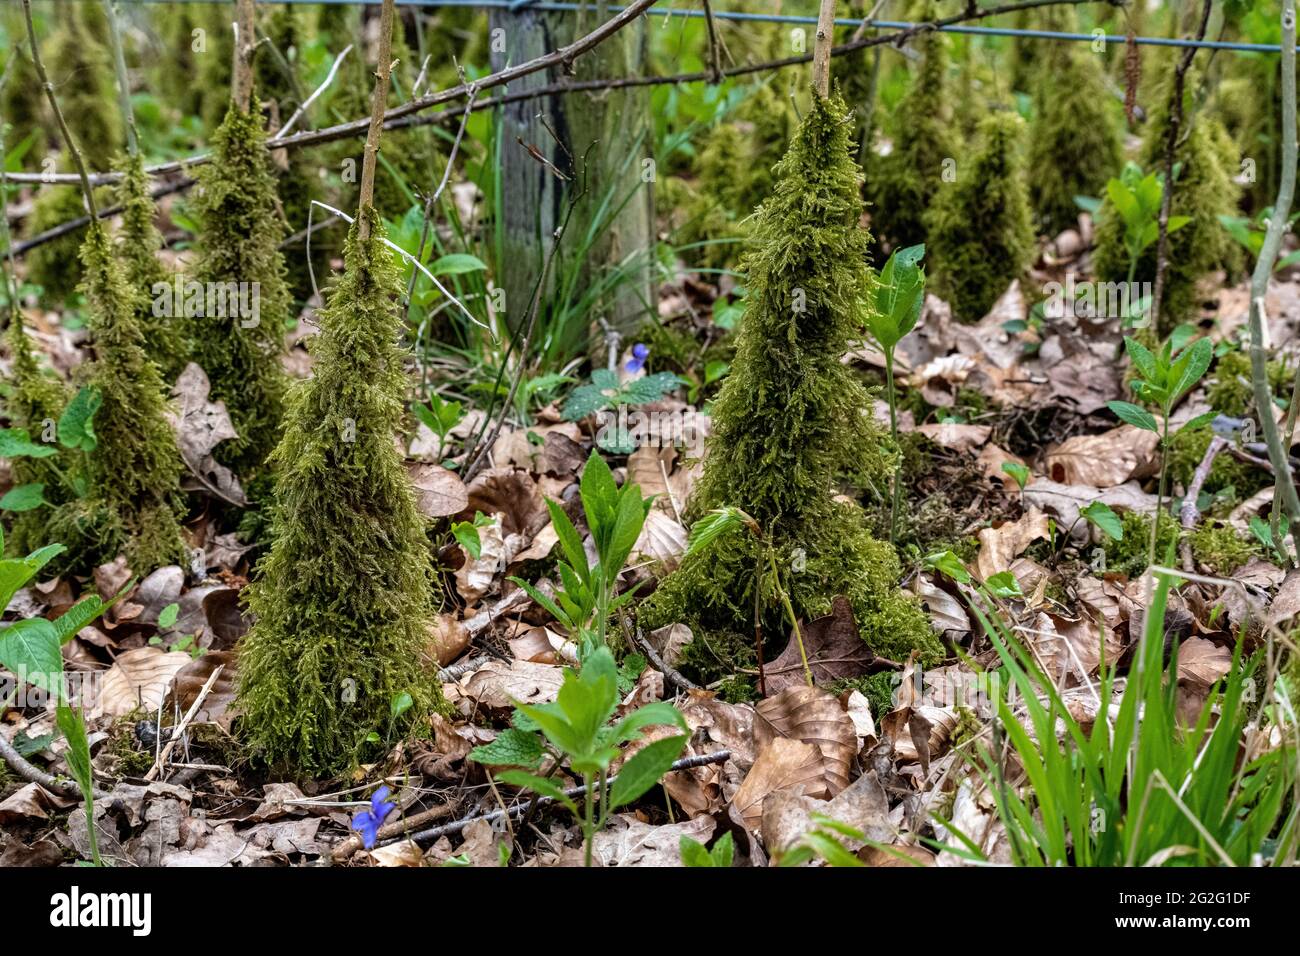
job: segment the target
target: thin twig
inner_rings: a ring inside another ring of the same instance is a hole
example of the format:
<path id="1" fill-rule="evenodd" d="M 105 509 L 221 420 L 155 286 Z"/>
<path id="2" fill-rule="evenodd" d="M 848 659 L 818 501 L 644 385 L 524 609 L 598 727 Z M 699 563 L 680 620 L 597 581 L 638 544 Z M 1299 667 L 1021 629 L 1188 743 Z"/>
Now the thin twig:
<path id="1" fill-rule="evenodd" d="M 70 780 L 62 780 L 33 766 L 20 754 L 4 736 L 0 733 L 0 757 L 21 777 L 29 782 L 34 783 L 62 797 L 78 801 L 84 800 L 83 796 L 77 784 Z M 94 795 L 96 799 L 108 799 L 110 795 L 96 788 Z"/>
<path id="2" fill-rule="evenodd" d="M 835 0 L 820 0 L 819 14 L 814 47 L 812 80 L 814 89 L 821 98 L 829 97 L 830 87 L 830 67 L 835 25 Z"/>
<path id="3" fill-rule="evenodd" d="M 720 83 L 723 79 L 720 61 L 716 25 L 711 6 L 710 0 L 702 0 L 703 10 L 705 16 L 707 29 L 710 67 L 712 75 L 711 82 L 715 84 Z"/>
<path id="4" fill-rule="evenodd" d="M 219 664 L 211 673 L 193 702 L 181 720 L 172 730 L 166 745 L 159 754 L 153 765 L 143 778 L 147 781 L 153 781 L 158 775 L 174 747 L 181 738 L 215 684 L 225 666 Z"/>
<path id="5" fill-rule="evenodd" d="M 674 684 L 683 690 L 698 690 L 700 686 L 692 682 L 678 671 L 666 663 L 643 634 L 639 628 L 629 631 L 637 644 L 644 652 L 652 665 Z"/>
<path id="6" fill-rule="evenodd" d="M 380 19 L 380 37 L 375 87 L 373 91 L 370 122 L 363 154 L 363 168 L 360 183 L 358 238 L 363 241 L 368 238 L 370 230 L 370 218 L 366 213 L 367 207 L 373 206 L 374 182 L 392 67 L 391 46 L 395 5 L 394 0 L 384 0 Z"/>
<path id="7" fill-rule="evenodd" d="M 315 101 L 332 83 L 344 59 L 353 48 L 350 43 L 335 59 L 325 79 L 301 104 L 277 132 L 278 137 L 287 136 L 295 124 L 306 112 Z"/>
<path id="8" fill-rule="evenodd" d="M 138 150 L 136 129 L 130 99 L 130 92 L 119 20 L 120 12 L 117 0 L 104 0 L 105 11 L 108 24 L 118 90 L 119 104 L 124 124 L 128 154 L 134 158 Z"/>
<path id="9" fill-rule="evenodd" d="M 1200 513 L 1197 502 L 1201 490 L 1219 453 L 1229 446 L 1228 440 L 1215 434 L 1211 440 L 1201 461 L 1198 465 L 1184 496 L 1180 512 L 1180 522 L 1182 527 L 1187 530 L 1194 528 L 1199 518 Z"/>

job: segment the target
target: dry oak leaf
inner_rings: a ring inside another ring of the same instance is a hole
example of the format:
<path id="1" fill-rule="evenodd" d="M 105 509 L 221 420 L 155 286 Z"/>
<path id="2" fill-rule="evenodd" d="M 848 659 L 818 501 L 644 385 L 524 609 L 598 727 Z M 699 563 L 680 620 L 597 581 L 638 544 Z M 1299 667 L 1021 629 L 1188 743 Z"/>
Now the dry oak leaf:
<path id="1" fill-rule="evenodd" d="M 98 699 L 90 712 L 93 717 L 105 716 L 116 717 L 125 715 L 140 707 L 149 712 L 156 712 L 165 699 L 176 675 L 193 661 L 186 652 L 166 652 L 154 645 L 128 651 L 118 656 L 103 678 Z"/>
<path id="2" fill-rule="evenodd" d="M 437 464 L 417 462 L 406 462 L 407 471 L 416 494 L 417 505 L 421 513 L 430 518 L 445 517 L 458 514 L 467 508 L 469 498 L 466 486 L 457 474 Z"/>
<path id="3" fill-rule="evenodd" d="M 755 749 L 761 751 L 765 743 L 782 737 L 805 742 L 815 746 L 823 758 L 827 797 L 832 796 L 848 785 L 850 767 L 858 749 L 856 729 L 852 720 L 835 697 L 821 688 L 799 685 L 787 689 L 759 703 L 755 709 L 754 732 Z"/>
<path id="4" fill-rule="evenodd" d="M 1031 508 L 1015 522 L 1007 522 L 998 527 L 982 529 L 979 533 L 981 546 L 976 562 L 976 572 L 980 579 L 986 581 L 994 575 L 1009 570 L 1013 561 L 1034 541 L 1049 538 L 1049 519 L 1045 513 L 1035 508 Z"/>
<path id="5" fill-rule="evenodd" d="M 563 673 L 561 667 L 516 660 L 508 664 L 500 661 L 490 661 L 478 670 L 462 679 L 458 686 L 460 696 L 476 703 L 480 708 L 499 713 L 510 713 L 516 703 L 533 704 L 549 703 L 555 700 L 563 680 Z"/>
<path id="6" fill-rule="evenodd" d="M 1120 485 L 1131 479 L 1143 477 L 1151 466 L 1159 436 L 1152 432 L 1126 424 L 1100 434 L 1074 436 L 1047 453 L 1044 458 L 1044 467 L 1052 480 L 1069 485 L 1083 485 L 1098 488 L 1108 488 Z"/>
<path id="7" fill-rule="evenodd" d="M 848 600 L 843 596 L 835 596 L 830 614 L 801 625 L 803 644 L 814 682 L 820 685 L 842 678 L 858 677 L 864 673 L 874 658 L 861 636 Z M 763 668 L 767 694 L 771 697 L 789 688 L 805 685 L 805 675 L 798 641 L 792 632 L 782 653 Z"/>
<path id="8" fill-rule="evenodd" d="M 991 427 L 960 423 L 945 422 L 922 425 L 917 430 L 929 439 L 942 447 L 958 451 L 971 452 L 983 446 L 991 434 Z"/>

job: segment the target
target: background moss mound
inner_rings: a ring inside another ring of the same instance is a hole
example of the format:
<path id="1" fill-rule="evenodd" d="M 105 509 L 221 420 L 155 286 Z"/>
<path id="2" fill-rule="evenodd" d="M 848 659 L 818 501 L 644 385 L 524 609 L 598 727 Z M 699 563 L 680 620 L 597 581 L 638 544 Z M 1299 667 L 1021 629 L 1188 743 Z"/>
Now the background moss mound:
<path id="1" fill-rule="evenodd" d="M 385 730 L 392 696 L 407 691 L 416 700 L 406 719 L 417 721 L 441 701 L 437 680 L 422 666 L 432 611 L 432 573 L 422 519 L 393 437 L 401 422 L 407 377 L 400 347 L 399 276 L 392 254 L 381 242 L 377 215 L 367 206 L 373 234 L 360 242 L 355 225 L 347 243 L 346 269 L 320 317 L 321 332 L 311 342 L 316 374 L 292 388 L 284 437 L 274 453 L 276 487 L 271 550 L 260 564 L 247 602 L 257 621 L 241 646 L 240 691 L 244 732 L 265 761 L 306 774 L 333 774 L 354 762 L 368 732 Z"/>
<path id="2" fill-rule="evenodd" d="M 202 283 L 257 283 L 258 313 L 256 324 L 242 315 L 204 315 L 188 319 L 194 360 L 206 371 L 211 383 L 211 399 L 225 401 L 239 438 L 220 443 L 215 456 L 243 477 L 257 472 L 277 443 L 287 380 L 280 363 L 286 324 L 290 317 L 290 299 L 280 245 L 286 227 L 277 212 L 278 202 L 260 115 L 231 107 L 213 139 L 213 161 L 199 173 L 201 191 L 197 205 L 201 241 L 194 275 Z"/>
<path id="3" fill-rule="evenodd" d="M 865 387 L 840 360 L 854 335 L 867 286 L 867 232 L 861 228 L 860 170 L 850 156 L 851 126 L 842 100 L 816 100 L 778 168 L 775 189 L 756 214 L 746 266 L 749 295 L 731 372 L 713 408 L 713 430 L 704 472 L 689 506 L 692 518 L 725 504 L 740 507 L 757 520 L 791 568 L 786 577 L 796 613 L 806 620 L 829 612 L 835 594 L 849 597 L 863 636 L 877 653 L 894 657 L 919 647 L 928 661 L 943 655 L 921 610 L 897 589 L 899 565 L 891 546 L 871 538 L 858 505 L 834 500 L 836 480 L 853 470 L 881 435 L 862 409 L 870 406 Z M 652 628 L 679 621 L 701 631 L 753 633 L 758 550 L 751 536 L 735 532 L 683 563 L 641 607 L 641 624 Z M 779 608 L 764 607 L 764 634 L 785 635 Z"/>
<path id="4" fill-rule="evenodd" d="M 951 303 L 957 319 L 971 323 L 981 319 L 1012 281 L 1030 266 L 1034 253 L 1034 236 L 1030 219 L 1023 152 L 1024 123 L 1015 113 L 999 112 L 982 119 L 975 153 L 960 164 L 956 182 L 941 193 L 927 218 L 936 293 Z"/>

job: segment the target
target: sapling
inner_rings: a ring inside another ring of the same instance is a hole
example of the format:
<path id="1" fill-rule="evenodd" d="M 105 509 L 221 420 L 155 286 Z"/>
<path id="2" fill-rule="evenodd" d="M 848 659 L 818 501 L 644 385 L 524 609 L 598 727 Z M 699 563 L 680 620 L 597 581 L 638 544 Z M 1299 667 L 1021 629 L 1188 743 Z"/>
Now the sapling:
<path id="1" fill-rule="evenodd" d="M 924 302 L 925 274 L 920 265 L 925 245 L 917 245 L 893 252 L 879 276 L 872 303 L 865 316 L 867 330 L 884 353 L 891 436 L 894 453 L 899 455 L 899 449 L 894 367 L 896 346 L 915 326 Z M 891 482 L 890 539 L 893 544 L 897 535 L 897 516 L 900 494 L 900 470 L 897 466 L 893 471 Z"/>
<path id="2" fill-rule="evenodd" d="M 562 804 L 579 820 L 584 835 L 584 865 L 591 866 L 594 837 L 607 823 L 613 811 L 638 799 L 661 779 L 681 753 L 690 731 L 682 714 L 666 700 L 643 705 L 615 722 L 619 702 L 618 671 L 609 648 L 598 647 L 588 655 L 579 673 L 565 667 L 563 683 L 553 703 L 537 705 L 516 704 L 514 727 L 501 733 L 492 743 L 474 749 L 469 758 L 491 767 L 506 766 L 526 768 L 497 772 L 496 779 L 533 790 Z M 581 808 L 550 776 L 539 775 L 549 757 L 553 774 L 564 763 L 584 781 L 585 789 Z M 641 740 L 643 729 L 654 726 L 678 727 L 683 733 L 658 739 L 643 746 L 621 763 L 612 781 L 609 777 L 613 762 L 623 756 L 625 745 Z"/>
<path id="3" fill-rule="evenodd" d="M 1135 339 L 1126 337 L 1125 346 L 1137 372 L 1142 378 L 1131 381 L 1130 386 L 1140 399 L 1156 406 L 1162 415 L 1160 423 L 1142 407 L 1129 402 L 1111 401 L 1107 405 L 1120 419 L 1131 425 L 1158 434 L 1160 438 L 1161 462 L 1155 513 L 1152 520 L 1148 564 L 1155 564 L 1159 521 L 1163 509 L 1169 458 L 1169 419 L 1174 407 L 1200 380 L 1208 369 L 1213 357 L 1214 346 L 1210 338 L 1201 338 L 1174 353 L 1172 337 L 1155 354 Z M 1195 419 L 1183 426 L 1204 423 Z"/>
<path id="4" fill-rule="evenodd" d="M 618 577 L 639 536 L 653 500 L 642 497 L 639 486 L 629 482 L 618 488 L 609 467 L 594 448 L 580 479 L 580 497 L 597 556 L 595 566 L 590 564 L 581 537 L 561 505 L 548 498 L 546 503 L 565 559 L 556 562 L 562 583 L 553 600 L 532 585 L 518 578 L 511 578 L 561 623 L 584 652 L 607 644 L 607 628 L 610 617 L 633 598 L 634 590 L 617 595 Z"/>
<path id="5" fill-rule="evenodd" d="M 1158 220 L 1164 188 L 1162 175 L 1154 171 L 1145 175 L 1135 163 L 1128 162 L 1119 177 L 1108 180 L 1106 187 L 1106 197 L 1110 206 L 1122 222 L 1122 244 L 1128 259 L 1127 283 L 1133 284 L 1142 255 L 1158 240 Z M 1167 222 L 1167 233 L 1172 234 L 1191 222 L 1188 216 L 1170 216 Z"/>

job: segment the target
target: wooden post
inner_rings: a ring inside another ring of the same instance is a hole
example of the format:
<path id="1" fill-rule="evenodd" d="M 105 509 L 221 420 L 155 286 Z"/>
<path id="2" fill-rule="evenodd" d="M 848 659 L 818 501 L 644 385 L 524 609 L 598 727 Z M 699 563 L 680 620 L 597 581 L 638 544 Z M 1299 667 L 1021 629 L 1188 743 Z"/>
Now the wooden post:
<path id="1" fill-rule="evenodd" d="M 552 235 L 562 219 L 568 197 L 581 188 L 585 165 L 587 190 L 572 219 L 561 248 L 561 260 L 583 240 L 603 201 L 612 194 L 612 208 L 627 200 L 586 255 L 585 271 L 590 276 L 642 249 L 645 261 L 637 280 L 620 289 L 602 316 L 617 330 L 631 332 L 646 314 L 645 303 L 653 303 L 649 264 L 653 248 L 653 177 L 643 176 L 653 149 L 648 89 L 629 89 L 578 93 L 527 100 L 503 106 L 501 139 L 502 243 L 499 281 L 504 292 L 507 320 L 514 327 L 523 321 Z M 490 19 L 490 45 L 493 70 L 527 61 L 569 43 L 611 17 L 603 0 L 580 12 L 541 12 L 525 7 L 516 11 L 494 10 Z M 643 21 L 630 25 L 572 64 L 578 79 L 642 73 L 647 39 Z M 567 79 L 559 67 L 527 76 L 511 84 L 511 90 L 527 90 Z M 521 146 L 519 140 L 538 150 L 550 164 L 576 179 L 565 183 Z"/>

